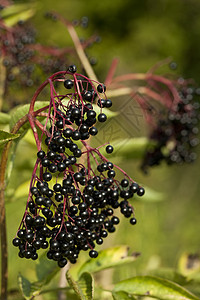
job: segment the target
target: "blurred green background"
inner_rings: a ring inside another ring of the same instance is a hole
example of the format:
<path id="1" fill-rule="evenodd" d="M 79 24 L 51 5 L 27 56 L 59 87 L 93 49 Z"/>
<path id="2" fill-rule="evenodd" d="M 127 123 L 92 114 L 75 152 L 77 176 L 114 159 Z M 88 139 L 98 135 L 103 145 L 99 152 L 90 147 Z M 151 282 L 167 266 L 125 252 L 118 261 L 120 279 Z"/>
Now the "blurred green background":
<path id="1" fill-rule="evenodd" d="M 117 57 L 120 59 L 116 74 L 124 74 L 134 72 L 146 72 L 159 61 L 168 57 L 177 62 L 178 66 L 177 70 L 171 71 L 168 66 L 161 69 L 159 73 L 169 73 L 186 78 L 193 78 L 199 85 L 200 53 L 200 0 L 165 0 L 151 1 L 127 0 L 105 1 L 90 0 L 84 1 L 79 0 L 63 1 L 42 0 L 37 2 L 37 11 L 32 20 L 37 30 L 38 39 L 41 43 L 62 47 L 73 44 L 66 30 L 61 24 L 55 23 L 44 18 L 46 11 L 53 10 L 60 13 L 69 20 L 79 20 L 86 15 L 89 19 L 88 28 L 76 27 L 80 38 L 87 38 L 94 34 L 101 36 L 101 41 L 86 49 L 88 57 L 97 60 L 94 69 L 100 81 L 103 82 L 113 58 Z M 135 263 L 120 268 L 113 275 L 115 281 L 124 279 L 137 274 L 144 274 L 147 269 L 152 269 L 160 266 L 165 267 L 175 267 L 178 259 L 183 252 L 200 253 L 200 236 L 199 232 L 200 226 L 200 198 L 199 159 L 190 165 L 168 167 L 164 165 L 151 169 L 149 175 L 143 175 L 139 168 L 140 161 L 135 159 L 124 160 L 118 159 L 120 166 L 133 178 L 141 184 L 163 193 L 163 201 L 152 202 L 148 200 L 148 194 L 146 201 L 132 200 L 138 222 L 136 227 L 130 227 L 128 220 L 122 220 L 116 232 L 109 237 L 105 243 L 104 247 L 115 245 L 126 244 L 130 246 L 130 252 L 137 251 L 142 254 Z M 17 272 L 34 279 L 34 268 L 35 262 L 21 260 L 17 255 L 17 250 L 10 244 L 16 232 L 25 208 L 26 197 L 20 197 L 20 193 L 16 196 L 15 191 L 21 184 L 29 179 L 34 165 L 36 149 L 27 137 L 19 143 L 15 157 L 13 170 L 7 192 L 7 219 L 9 246 L 9 288 L 17 288 Z M 122 105 L 126 98 L 113 100 L 115 111 Z M 133 137 L 145 133 L 144 129 L 133 133 Z M 70 57 L 69 61 L 73 63 L 76 58 Z M 139 125 L 144 128 L 143 120 L 142 118 Z M 195 151 L 199 153 L 199 148 Z M 17 3 L 22 1 L 13 1 Z"/>

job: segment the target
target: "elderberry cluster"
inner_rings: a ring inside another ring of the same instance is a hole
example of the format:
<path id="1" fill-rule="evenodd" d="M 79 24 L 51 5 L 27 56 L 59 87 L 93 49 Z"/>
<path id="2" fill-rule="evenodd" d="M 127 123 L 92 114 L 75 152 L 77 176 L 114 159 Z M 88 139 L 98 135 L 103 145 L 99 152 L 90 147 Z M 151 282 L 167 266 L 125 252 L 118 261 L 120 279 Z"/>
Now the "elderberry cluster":
<path id="1" fill-rule="evenodd" d="M 69 260 L 72 264 L 76 262 L 80 252 L 89 250 L 89 255 L 92 259 L 97 257 L 98 253 L 95 249 L 96 245 L 101 245 L 108 234 L 114 232 L 121 219 L 115 214 L 118 210 L 125 217 L 130 219 L 130 224 L 135 225 L 134 209 L 128 201 L 136 194 L 142 196 L 145 190 L 135 182 L 125 173 L 102 155 L 97 148 L 93 148 L 85 141 L 90 137 L 94 136 L 99 132 L 95 126 L 96 121 L 105 122 L 108 117 L 101 111 L 105 107 L 111 107 L 112 101 L 106 98 L 105 92 L 106 88 L 104 84 L 98 84 L 96 89 L 89 79 L 76 73 L 76 67 L 73 65 L 68 68 L 68 74 L 72 75 L 74 79 L 63 79 L 64 88 L 70 91 L 64 95 L 58 95 L 51 99 L 52 103 L 49 114 L 50 129 L 43 131 L 46 135 L 44 142 L 45 146 L 37 152 L 36 168 L 39 167 L 38 174 L 33 173 L 32 181 L 26 210 L 16 237 L 13 240 L 13 245 L 19 248 L 19 257 L 36 260 L 38 256 L 37 251 L 41 249 L 48 249 L 47 258 L 57 261 L 59 267 L 64 267 Z M 113 153 L 113 147 L 108 144 L 105 149 L 108 154 Z M 93 107 L 95 100 L 100 109 L 98 116 Z M 117 170 L 123 172 L 123 179 L 117 180 Z M 67 105 L 63 104 L 66 97 L 68 100 Z M 105 94 L 103 100 L 100 94 Z"/>
<path id="2" fill-rule="evenodd" d="M 151 146 L 146 152 L 143 161 L 142 165 L 142 169 L 146 172 L 148 167 L 160 164 L 163 160 L 170 165 L 175 163 L 180 164 L 185 162 L 190 163 L 196 159 L 197 155 L 194 151 L 193 148 L 199 144 L 199 139 L 197 136 L 199 129 L 198 129 L 200 118 L 200 105 L 197 99 L 195 98 L 199 96 L 199 88 L 196 89 L 192 88 L 182 88 L 179 93 L 181 101 L 174 107 L 166 113 L 159 119 L 156 127 L 153 131 L 150 136 L 150 140 L 154 141 L 156 142 L 155 146 Z"/>
<path id="3" fill-rule="evenodd" d="M 66 47 L 62 49 L 49 46 L 44 46 L 37 42 L 37 32 L 33 26 L 29 22 L 19 21 L 14 27 L 13 25 L 12 30 L 3 23 L 3 17 L 1 20 L 3 25 L 0 29 L 0 57 L 2 57 L 3 66 L 6 68 L 6 86 L 10 88 L 10 91 L 19 84 L 26 87 L 33 87 L 39 84 L 38 79 L 45 75 L 46 76 L 66 69 L 67 58 L 65 53 L 73 52 Z M 84 48 L 88 47 L 92 43 L 92 39 L 91 42 L 85 41 Z M 2 6 L 2 10 L 7 8 Z"/>

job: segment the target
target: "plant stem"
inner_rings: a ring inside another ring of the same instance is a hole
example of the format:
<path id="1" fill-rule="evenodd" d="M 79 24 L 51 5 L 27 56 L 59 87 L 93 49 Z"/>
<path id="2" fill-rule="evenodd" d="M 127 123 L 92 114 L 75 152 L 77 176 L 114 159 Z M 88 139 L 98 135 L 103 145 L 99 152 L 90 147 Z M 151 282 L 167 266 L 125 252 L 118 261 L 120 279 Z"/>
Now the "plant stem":
<path id="1" fill-rule="evenodd" d="M 9 141 L 4 147 L 2 154 L 0 165 L 0 220 L 1 242 L 1 295 L 0 299 L 5 300 L 7 300 L 7 290 L 8 270 L 8 261 L 7 240 L 6 221 L 5 200 L 5 196 L 6 180 L 5 176 L 8 157 L 9 152 L 12 142 L 13 141 Z M 28 120 L 28 116 L 26 115 L 17 122 L 11 132 L 11 133 L 16 134 L 19 130 Z"/>
<path id="2" fill-rule="evenodd" d="M 98 82 L 97 76 L 96 75 L 84 51 L 83 47 L 75 30 L 73 25 L 61 16 L 59 14 L 55 13 L 55 14 L 66 26 L 73 42 L 74 44 L 75 49 L 80 60 L 89 78 L 92 78 L 93 80 Z"/>

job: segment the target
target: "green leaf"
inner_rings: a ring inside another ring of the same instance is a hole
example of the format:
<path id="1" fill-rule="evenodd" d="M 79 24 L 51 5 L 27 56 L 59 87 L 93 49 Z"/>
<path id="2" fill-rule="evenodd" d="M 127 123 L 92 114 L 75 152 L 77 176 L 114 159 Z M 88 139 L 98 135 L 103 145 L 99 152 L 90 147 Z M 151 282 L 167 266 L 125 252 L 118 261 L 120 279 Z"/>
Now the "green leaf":
<path id="1" fill-rule="evenodd" d="M 21 135 L 19 134 L 14 134 L 6 132 L 2 130 L 0 130 L 0 146 L 4 145 L 6 143 L 19 137 Z"/>
<path id="2" fill-rule="evenodd" d="M 94 286 L 94 280 L 91 274 L 87 272 L 86 272 L 84 273 L 80 276 L 80 277 L 78 281 L 78 283 L 82 291 L 85 298 L 85 299 L 90 300 L 92 300 L 94 296 L 94 289 L 93 284 Z"/>
<path id="3" fill-rule="evenodd" d="M 178 269 L 181 274 L 185 276 L 190 278 L 194 278 L 196 275 L 196 274 L 200 273 L 200 259 L 198 254 L 183 253 L 180 258 L 178 262 Z"/>
<path id="4" fill-rule="evenodd" d="M 27 20 L 34 15 L 35 11 L 33 4 L 14 4 L 16 5 L 11 5 L 3 9 L 1 13 L 1 17 L 4 19 L 4 24 L 5 22 L 6 26 L 11 27 L 13 26 L 21 20 L 25 21 Z"/>
<path id="5" fill-rule="evenodd" d="M 75 281 L 72 277 L 68 271 L 66 274 L 66 278 L 70 287 L 73 289 L 76 294 L 78 298 L 78 299 L 82 300 L 86 300 L 86 299 L 78 283 L 78 282 Z"/>
<path id="6" fill-rule="evenodd" d="M 20 274 L 18 276 L 18 283 L 21 291 L 25 299 L 29 300 L 30 299 L 34 299 L 31 297 L 38 295 L 40 291 L 37 286 L 38 285 L 33 284 L 26 278 Z"/>
<path id="7" fill-rule="evenodd" d="M 78 272 L 79 276 L 83 273 L 85 272 L 89 272 L 93 273 L 102 270 L 116 266 L 128 263 L 130 263 L 136 260 L 136 258 L 140 255 L 137 253 L 131 255 L 133 256 L 127 256 L 128 252 L 128 247 L 126 246 L 117 246 L 104 250 L 100 251 L 98 257 L 95 259 L 91 259 L 85 262 L 81 267 Z"/>
<path id="8" fill-rule="evenodd" d="M 51 280 L 58 272 L 60 269 L 55 262 L 56 261 L 47 260 L 46 256 L 46 252 L 40 256 L 39 261 L 36 265 L 36 273 L 38 281 L 38 283 L 41 286 L 47 285 Z"/>
<path id="9" fill-rule="evenodd" d="M 119 113 L 118 112 L 114 112 L 106 108 L 104 108 L 103 107 L 102 112 L 106 114 L 107 118 L 111 118 L 117 116 Z M 100 107 L 95 104 L 93 104 L 93 111 L 94 109 L 97 114 L 97 116 L 100 112 L 101 111 Z"/>
<path id="10" fill-rule="evenodd" d="M 132 138 L 124 142 L 124 139 L 118 139 L 112 142 L 112 146 L 114 147 L 114 150 L 112 154 L 110 154 L 112 157 L 117 156 L 122 157 L 126 159 L 133 159 L 143 158 L 147 146 L 149 146 L 153 144 L 154 143 L 147 138 L 145 137 L 140 137 L 138 138 Z M 105 151 L 106 150 L 104 150 L 103 155 Z"/>
<path id="11" fill-rule="evenodd" d="M 179 273 L 175 270 L 171 268 L 157 268 L 157 269 L 149 271 L 148 274 L 148 275 L 153 276 L 160 277 L 164 279 L 165 279 L 178 283 L 178 284 L 183 286 L 187 284 L 188 282 L 187 278 L 181 274 Z"/>
<path id="12" fill-rule="evenodd" d="M 26 105 L 22 105 L 18 106 L 11 111 L 10 128 L 11 130 L 17 122 L 18 121 L 28 113 L 30 105 L 28 104 L 24 104 Z M 34 106 L 35 110 L 37 110 L 44 107 L 49 105 L 49 102 L 47 101 L 37 101 Z M 29 122 L 28 122 L 20 128 L 19 133 L 21 133 L 27 130 L 30 126 Z"/>
<path id="13" fill-rule="evenodd" d="M 165 195 L 162 193 L 154 190 L 150 188 L 145 186 L 144 189 L 145 187 L 145 194 L 141 197 L 137 196 L 137 194 L 134 195 L 134 199 L 136 199 L 141 202 L 159 202 L 165 200 Z"/>
<path id="14" fill-rule="evenodd" d="M 10 117 L 11 118 L 9 114 L 1 112 L 0 113 L 0 124 L 9 124 L 10 121 Z"/>
<path id="15" fill-rule="evenodd" d="M 131 294 L 141 296 L 146 296 L 162 300 L 198 300 L 200 299 L 179 285 L 175 283 L 168 280 L 157 277 L 149 276 L 139 276 L 137 277 L 132 278 L 125 280 L 124 280 L 116 284 L 113 290 L 114 292 L 119 291 L 124 291 Z"/>
<path id="16" fill-rule="evenodd" d="M 18 199 L 22 198 L 28 195 L 29 192 L 30 180 L 24 182 L 20 185 L 19 185 L 15 191 L 14 196 L 15 200 Z"/>
<path id="17" fill-rule="evenodd" d="M 136 298 L 131 295 L 128 294 L 128 293 L 121 291 L 117 292 L 112 292 L 113 299 L 116 300 L 135 300 Z"/>

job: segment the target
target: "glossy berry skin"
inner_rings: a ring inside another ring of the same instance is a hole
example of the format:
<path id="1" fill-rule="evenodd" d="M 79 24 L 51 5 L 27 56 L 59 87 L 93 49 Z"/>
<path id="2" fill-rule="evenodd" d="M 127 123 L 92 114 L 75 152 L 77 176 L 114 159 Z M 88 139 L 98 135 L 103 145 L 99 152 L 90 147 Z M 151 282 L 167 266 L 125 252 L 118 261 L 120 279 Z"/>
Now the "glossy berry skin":
<path id="1" fill-rule="evenodd" d="M 97 87 L 97 91 L 100 93 L 102 93 L 106 91 L 106 86 L 103 84 L 99 84 Z"/>
<path id="2" fill-rule="evenodd" d="M 92 258 L 96 258 L 98 256 L 98 252 L 94 250 L 92 250 L 89 252 L 89 256 Z"/>
<path id="3" fill-rule="evenodd" d="M 98 121 L 102 123 L 106 121 L 107 120 L 107 116 L 103 113 L 100 113 L 98 116 Z"/>
<path id="4" fill-rule="evenodd" d="M 139 196 L 143 196 L 145 192 L 144 188 L 140 187 L 137 191 L 137 195 Z"/>
<path id="5" fill-rule="evenodd" d="M 20 244 L 20 239 L 18 238 L 14 238 L 12 242 L 15 247 L 18 247 Z"/>
<path id="6" fill-rule="evenodd" d="M 105 105 L 106 108 L 110 108 L 112 105 L 112 101 L 109 99 L 107 99 Z"/>
<path id="7" fill-rule="evenodd" d="M 70 65 L 68 68 L 68 71 L 71 73 L 76 73 L 77 69 L 78 68 L 74 65 Z"/>
<path id="8" fill-rule="evenodd" d="M 93 97 L 93 95 L 91 91 L 85 91 L 83 95 L 84 100 L 91 101 Z"/>
<path id="9" fill-rule="evenodd" d="M 50 173 L 46 172 L 43 174 L 43 179 L 46 181 L 50 181 L 52 179 L 52 175 Z"/>
<path id="10" fill-rule="evenodd" d="M 107 146 L 106 147 L 106 151 L 109 155 L 110 154 L 112 153 L 114 149 L 113 146 L 109 145 Z"/>
<path id="11" fill-rule="evenodd" d="M 45 152 L 42 150 L 41 150 L 37 153 L 37 157 L 41 159 L 43 159 L 45 156 Z"/>
<path id="12" fill-rule="evenodd" d="M 136 225 L 137 221 L 135 218 L 131 218 L 130 221 L 131 226 L 132 225 Z"/>
<path id="13" fill-rule="evenodd" d="M 125 188 L 126 187 L 128 187 L 129 183 L 130 182 L 126 179 L 123 179 L 121 182 L 121 186 Z"/>
<path id="14" fill-rule="evenodd" d="M 74 84 L 72 80 L 68 79 L 64 81 L 64 87 L 67 89 L 71 89 L 72 88 Z"/>

